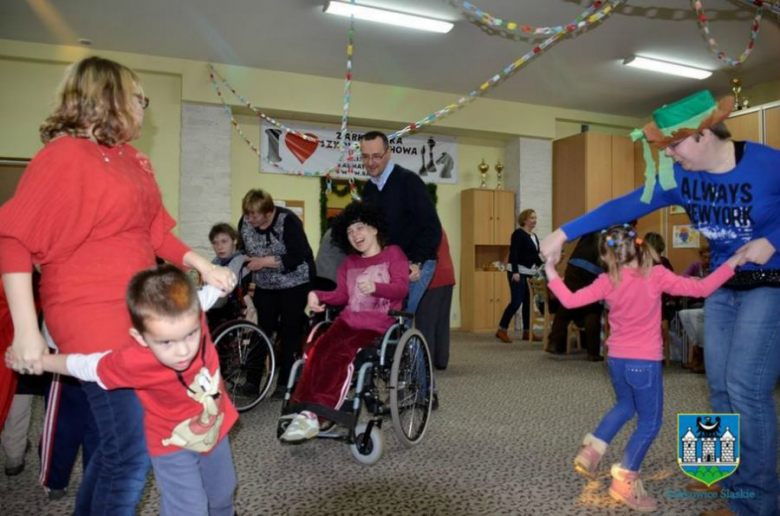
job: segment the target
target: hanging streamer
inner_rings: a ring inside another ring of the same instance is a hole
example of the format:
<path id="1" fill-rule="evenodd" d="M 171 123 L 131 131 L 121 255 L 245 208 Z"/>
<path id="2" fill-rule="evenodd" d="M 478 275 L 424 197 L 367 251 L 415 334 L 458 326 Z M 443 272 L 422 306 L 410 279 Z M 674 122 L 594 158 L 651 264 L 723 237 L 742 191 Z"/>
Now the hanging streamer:
<path id="1" fill-rule="evenodd" d="M 751 34 L 745 51 L 736 59 L 730 57 L 724 52 L 719 49 L 719 45 L 711 34 L 709 28 L 709 23 L 700 0 L 691 0 L 692 6 L 697 15 L 697 18 L 703 37 L 708 44 L 709 48 L 717 57 L 717 58 L 730 67 L 737 67 L 745 62 L 754 48 L 758 35 L 761 21 L 764 9 L 764 2 L 760 0 L 754 0 L 753 4 L 758 6 L 757 12 L 751 25 Z"/>
<path id="2" fill-rule="evenodd" d="M 459 110 L 483 95 L 511 76 L 524 66 L 541 55 L 567 35 L 574 35 L 582 29 L 600 22 L 610 16 L 625 0 L 613 0 L 606 5 L 599 1 L 594 2 L 589 9 L 541 43 L 537 45 L 530 51 L 504 68 L 467 95 L 459 98 L 457 102 L 448 105 L 388 136 L 392 140 L 418 130 L 424 126 L 432 124 Z M 237 92 L 216 70 L 213 65 L 209 65 L 211 82 L 219 99 L 237 131 L 252 150 L 267 164 L 287 174 L 310 177 L 325 177 L 330 181 L 331 174 L 341 170 L 340 164 L 346 161 L 348 171 L 352 170 L 351 164 L 356 160 L 355 151 L 359 146 L 358 142 L 347 143 L 342 139 L 341 145 L 343 154 L 338 164 L 323 171 L 289 171 L 263 157 L 258 147 L 246 136 L 225 100 L 216 78 L 220 80 L 240 101 L 257 115 L 288 134 L 294 134 L 308 141 L 315 141 L 311 137 L 281 124 L 257 108 Z M 352 64 L 352 55 L 354 47 L 354 28 L 351 23 L 349 36 L 347 73 L 345 82 L 342 123 L 342 128 L 346 127 L 351 94 Z M 357 189 L 354 184 L 354 174 L 350 174 L 350 186 L 355 198 Z"/>
<path id="3" fill-rule="evenodd" d="M 567 35 L 573 35 L 583 28 L 597 23 L 611 15 L 617 7 L 625 2 L 625 0 L 613 0 L 607 5 L 602 7 L 579 22 L 568 24 L 566 31 L 556 33 L 546 40 L 490 78 L 466 96 L 459 98 L 457 102 L 449 105 L 413 123 L 387 137 L 393 139 L 418 130 L 422 127 L 433 123 L 457 111 L 481 96 L 515 73 L 522 67 L 537 58 Z"/>
<path id="4" fill-rule="evenodd" d="M 536 37 L 547 36 L 567 31 L 572 25 L 576 25 L 601 8 L 603 1 L 599 0 L 594 2 L 579 16 L 567 25 L 544 27 L 540 27 L 506 20 L 496 17 L 482 9 L 467 1 L 455 0 L 450 0 L 450 2 L 468 17 L 473 17 L 483 24 L 490 28 L 504 32 L 511 35 L 515 35 L 523 37 Z"/>

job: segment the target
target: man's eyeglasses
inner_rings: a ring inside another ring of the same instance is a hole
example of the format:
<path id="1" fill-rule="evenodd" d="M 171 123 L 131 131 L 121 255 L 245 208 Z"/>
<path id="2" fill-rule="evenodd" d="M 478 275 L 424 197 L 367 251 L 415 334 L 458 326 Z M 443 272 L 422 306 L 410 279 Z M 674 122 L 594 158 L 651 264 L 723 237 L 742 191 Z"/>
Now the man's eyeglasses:
<path id="1" fill-rule="evenodd" d="M 379 154 L 367 155 L 369 154 L 361 154 L 361 157 L 362 161 L 366 162 L 377 161 L 381 160 L 386 154 L 388 152 L 389 148 L 387 148 L 383 153 Z"/>
<path id="2" fill-rule="evenodd" d="M 134 94 L 135 97 L 143 109 L 146 110 L 149 106 L 150 102 L 149 98 L 143 95 L 138 94 Z"/>

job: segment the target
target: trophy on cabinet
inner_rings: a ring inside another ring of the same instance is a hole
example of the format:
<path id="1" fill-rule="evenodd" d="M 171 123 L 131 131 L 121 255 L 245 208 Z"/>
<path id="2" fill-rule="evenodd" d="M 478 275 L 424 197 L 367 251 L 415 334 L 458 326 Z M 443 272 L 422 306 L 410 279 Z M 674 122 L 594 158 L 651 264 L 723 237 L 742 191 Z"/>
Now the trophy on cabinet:
<path id="1" fill-rule="evenodd" d="M 731 78 L 732 89 L 732 93 L 734 97 L 735 103 L 735 110 L 742 110 L 742 100 L 740 96 L 742 89 L 742 79 L 738 77 Z"/>
<path id="2" fill-rule="evenodd" d="M 489 171 L 490 167 L 483 158 L 478 168 L 481 176 L 481 181 L 480 188 L 487 188 L 487 172 Z"/>
<path id="3" fill-rule="evenodd" d="M 504 166 L 499 160 L 495 165 L 494 167 L 497 173 L 497 182 L 496 189 L 502 189 L 502 172 L 504 168 Z"/>

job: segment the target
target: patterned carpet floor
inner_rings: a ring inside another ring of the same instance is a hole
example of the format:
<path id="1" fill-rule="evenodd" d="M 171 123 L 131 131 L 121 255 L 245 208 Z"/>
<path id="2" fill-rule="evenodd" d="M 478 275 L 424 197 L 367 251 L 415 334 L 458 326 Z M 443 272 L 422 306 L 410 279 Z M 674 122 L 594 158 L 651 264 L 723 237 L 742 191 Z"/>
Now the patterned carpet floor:
<path id="1" fill-rule="evenodd" d="M 614 399 L 604 364 L 586 362 L 583 355 L 559 358 L 541 352 L 539 344 L 498 342 L 491 335 L 454 332 L 449 369 L 437 375 L 441 401 L 424 441 L 413 449 L 404 449 L 396 440 L 389 422 L 384 427 L 387 445 L 384 458 L 374 466 L 364 466 L 353 461 L 346 444 L 321 440 L 294 447 L 281 446 L 274 435 L 281 403 L 267 400 L 243 416 L 230 438 L 239 482 L 235 505 L 240 516 L 269 515 L 566 515 L 627 514 L 631 512 L 608 496 L 610 463 L 618 461 L 633 425 L 629 424 L 617 437 L 604 460 L 601 477 L 589 482 L 573 472 L 571 465 L 584 434 L 593 429 Z M 660 500 L 659 515 L 694 515 L 704 510 L 722 507 L 721 502 L 674 498 L 687 482 L 676 463 L 676 413 L 708 411 L 706 377 L 689 373 L 677 364 L 665 368 L 664 426 L 643 464 L 646 489 Z M 1 513 L 7 515 L 67 515 L 73 512 L 75 493 L 50 503 L 36 483 L 38 460 L 31 452 L 25 472 L 15 477 L 0 476 Z M 139 514 L 158 514 L 158 496 L 151 477 Z M 36 401 L 32 438 L 40 436 L 41 404 Z M 73 473 L 72 486 L 79 486 L 81 469 Z M 776 392 L 776 401 L 780 406 L 780 392 Z"/>

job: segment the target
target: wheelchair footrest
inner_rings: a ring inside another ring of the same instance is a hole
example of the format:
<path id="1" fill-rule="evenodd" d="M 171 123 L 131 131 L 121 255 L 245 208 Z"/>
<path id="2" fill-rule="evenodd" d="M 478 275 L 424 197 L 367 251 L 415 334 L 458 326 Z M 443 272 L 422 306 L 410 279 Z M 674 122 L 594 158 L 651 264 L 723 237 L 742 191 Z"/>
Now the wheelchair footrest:
<path id="1" fill-rule="evenodd" d="M 339 425 L 349 428 L 353 428 L 356 423 L 356 417 L 352 414 L 314 403 L 301 403 L 297 404 L 290 404 L 284 409 L 282 415 L 299 413 L 305 410 L 313 413 L 320 417 L 330 420 Z"/>

